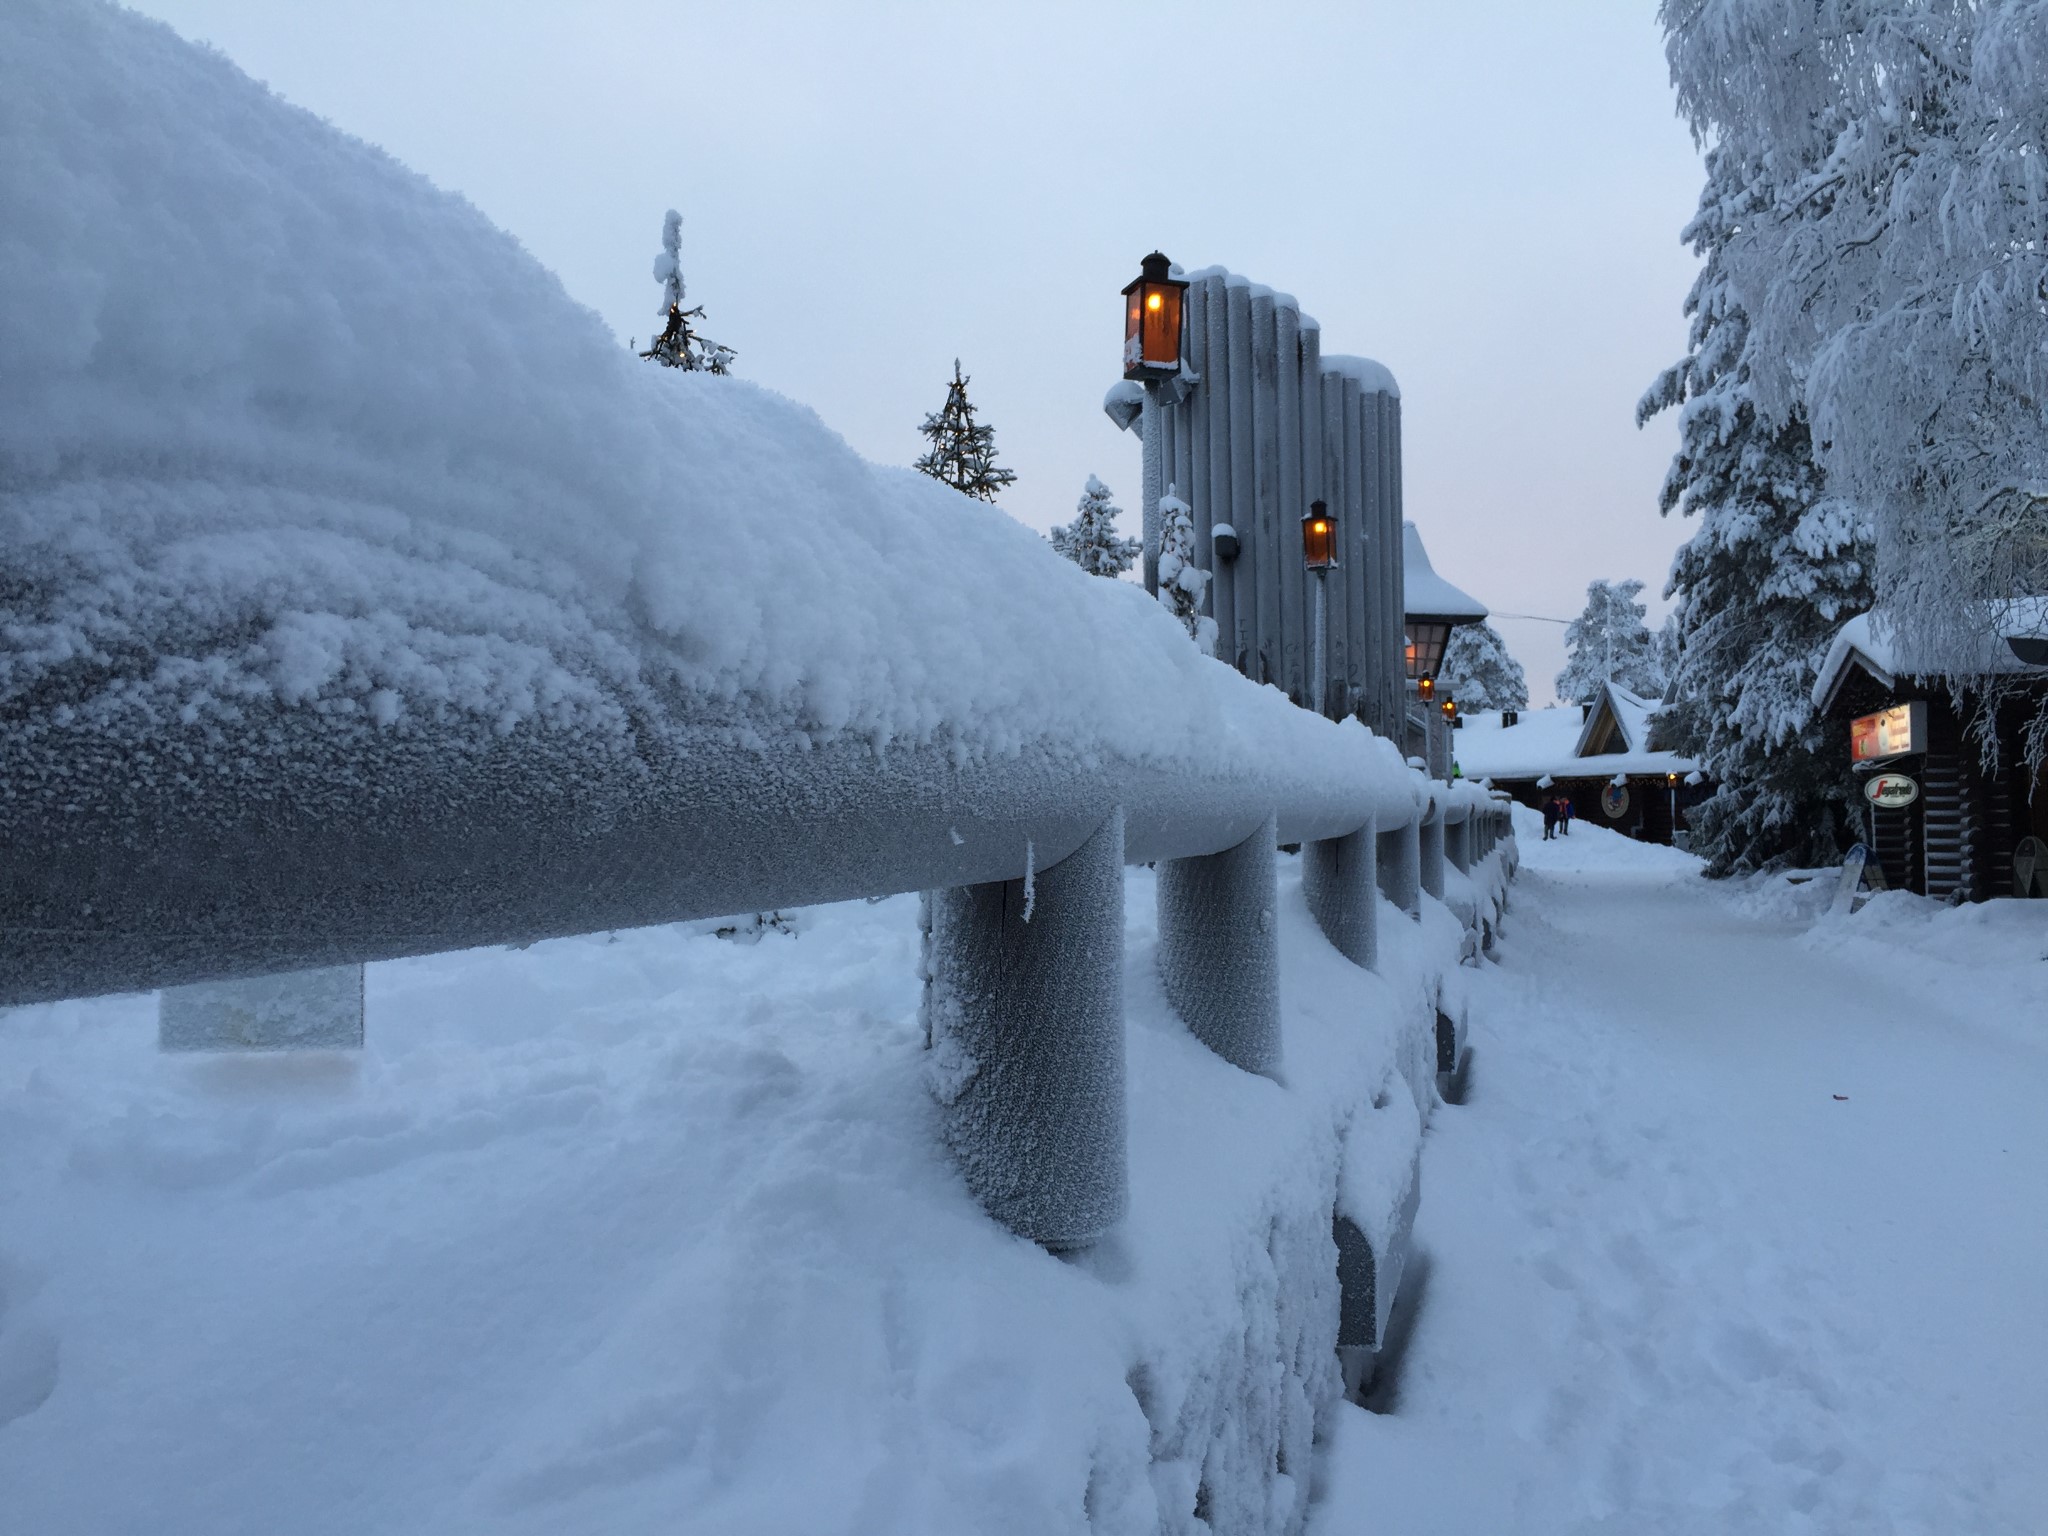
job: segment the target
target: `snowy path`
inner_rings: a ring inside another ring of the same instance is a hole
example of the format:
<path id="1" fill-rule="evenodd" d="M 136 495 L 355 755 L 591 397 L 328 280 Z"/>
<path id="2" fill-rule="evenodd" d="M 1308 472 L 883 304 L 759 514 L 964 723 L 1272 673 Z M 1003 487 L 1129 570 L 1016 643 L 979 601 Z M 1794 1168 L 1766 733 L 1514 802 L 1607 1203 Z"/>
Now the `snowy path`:
<path id="1" fill-rule="evenodd" d="M 1809 933 L 1814 920 L 1699 881 L 1689 858 L 1586 829 L 1550 845 L 1524 832 L 1525 863 L 1499 959 L 1474 988 L 1475 1071 L 1468 1105 L 1440 1110 L 1430 1132 L 1418 1242 L 1433 1262 L 1390 1415 L 1347 1408 L 1327 1466 L 1318 1532 L 1651 1532 L 2010 1533 L 2048 1529 L 2048 1469 L 2038 1451 L 2048 1420 L 2048 1254 L 2042 1200 L 2048 1165 L 2048 936 L 2021 903 L 1947 914 L 1902 896 Z"/>

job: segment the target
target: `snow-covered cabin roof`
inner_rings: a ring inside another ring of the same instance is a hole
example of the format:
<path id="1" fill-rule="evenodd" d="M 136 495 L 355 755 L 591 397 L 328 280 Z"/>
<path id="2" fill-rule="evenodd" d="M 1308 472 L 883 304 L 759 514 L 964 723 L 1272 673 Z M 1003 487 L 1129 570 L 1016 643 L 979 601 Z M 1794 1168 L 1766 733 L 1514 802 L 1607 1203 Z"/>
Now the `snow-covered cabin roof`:
<path id="1" fill-rule="evenodd" d="M 1574 705 L 1521 712 L 1516 725 L 1504 726 L 1501 711 L 1468 714 L 1453 741 L 1453 753 L 1465 778 L 1496 782 L 1556 779 L 1609 778 L 1616 774 L 1635 775 L 1690 774 L 1699 768 L 1697 761 L 1669 750 L 1651 749 L 1652 723 L 1663 706 L 1609 682 L 1590 710 Z"/>
<path id="2" fill-rule="evenodd" d="M 1938 659 L 1908 653 L 1881 613 L 1862 613 L 1847 621 L 1837 633 L 1821 665 L 1810 695 L 1817 709 L 1828 710 L 1853 671 L 1860 670 L 1889 690 L 1903 677 L 1962 674 L 2006 674 L 2038 670 L 2023 663 L 2006 642 L 2011 639 L 2048 638 L 2048 594 L 2015 599 L 1984 628 L 1985 643 L 1966 658 L 1949 657 Z"/>
<path id="3" fill-rule="evenodd" d="M 1488 608 L 1448 582 L 1434 571 L 1415 524 L 1411 521 L 1403 523 L 1404 583 L 1404 609 L 1407 617 L 1448 621 L 1454 624 L 1479 622 L 1487 618 Z"/>

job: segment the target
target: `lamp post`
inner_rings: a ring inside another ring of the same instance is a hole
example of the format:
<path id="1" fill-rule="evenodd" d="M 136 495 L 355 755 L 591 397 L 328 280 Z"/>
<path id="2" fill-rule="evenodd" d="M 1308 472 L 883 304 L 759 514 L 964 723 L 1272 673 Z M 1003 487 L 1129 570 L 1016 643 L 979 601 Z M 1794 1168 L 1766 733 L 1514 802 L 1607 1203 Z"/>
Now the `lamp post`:
<path id="1" fill-rule="evenodd" d="M 1171 262 L 1157 250 L 1141 260 L 1141 274 L 1123 289 L 1125 314 L 1124 379 L 1141 382 L 1144 389 L 1141 429 L 1143 447 L 1142 523 L 1144 584 L 1148 593 L 1156 595 L 1161 530 L 1159 508 L 1163 478 L 1160 416 L 1164 383 L 1182 374 L 1182 322 L 1184 294 L 1190 283 L 1171 276 Z"/>
<path id="2" fill-rule="evenodd" d="M 1318 713 L 1327 713 L 1326 638 L 1326 572 L 1337 565 L 1335 519 L 1329 514 L 1325 502 L 1318 500 L 1313 502 L 1301 521 L 1305 566 L 1315 576 L 1313 633 L 1312 706 Z"/>

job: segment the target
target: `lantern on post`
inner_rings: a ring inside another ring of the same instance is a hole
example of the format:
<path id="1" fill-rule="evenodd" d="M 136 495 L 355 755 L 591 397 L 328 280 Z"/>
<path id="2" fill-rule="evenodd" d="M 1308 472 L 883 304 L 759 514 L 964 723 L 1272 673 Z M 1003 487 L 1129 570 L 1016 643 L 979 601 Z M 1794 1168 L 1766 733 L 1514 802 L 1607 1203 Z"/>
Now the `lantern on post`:
<path id="1" fill-rule="evenodd" d="M 1140 276 L 1123 288 L 1125 315 L 1124 380 L 1142 382 L 1144 392 L 1140 427 L 1143 445 L 1142 530 L 1142 576 L 1146 592 L 1157 596 L 1161 533 L 1159 505 L 1163 479 L 1161 437 L 1162 392 L 1168 380 L 1181 381 L 1183 296 L 1190 283 L 1171 276 L 1171 261 L 1156 250 L 1142 259 Z"/>
<path id="2" fill-rule="evenodd" d="M 1425 675 L 1418 679 L 1417 685 L 1418 697 L 1423 703 L 1429 703 L 1434 699 L 1435 685 L 1433 677 Z"/>
<path id="3" fill-rule="evenodd" d="M 1458 706 L 1454 698 L 1445 698 L 1440 705 L 1441 712 L 1445 720 L 1455 726 L 1458 718 Z"/>
<path id="4" fill-rule="evenodd" d="M 1170 276 L 1171 262 L 1157 250 L 1142 259 L 1140 276 L 1122 290 L 1125 302 L 1124 377 L 1128 380 L 1157 380 L 1177 375 L 1181 366 L 1183 296 L 1190 283 Z"/>
<path id="5" fill-rule="evenodd" d="M 1325 502 L 1318 500 L 1311 503 L 1301 522 L 1305 568 L 1316 576 L 1313 625 L 1312 707 L 1320 713 L 1327 713 L 1326 642 L 1327 624 L 1325 582 L 1327 571 L 1337 566 L 1335 519 L 1329 514 Z"/>
<path id="6" fill-rule="evenodd" d="M 1320 573 L 1337 565 L 1335 519 L 1328 514 L 1325 503 L 1319 500 L 1312 503 L 1308 512 L 1302 517 L 1302 530 L 1306 569 Z"/>

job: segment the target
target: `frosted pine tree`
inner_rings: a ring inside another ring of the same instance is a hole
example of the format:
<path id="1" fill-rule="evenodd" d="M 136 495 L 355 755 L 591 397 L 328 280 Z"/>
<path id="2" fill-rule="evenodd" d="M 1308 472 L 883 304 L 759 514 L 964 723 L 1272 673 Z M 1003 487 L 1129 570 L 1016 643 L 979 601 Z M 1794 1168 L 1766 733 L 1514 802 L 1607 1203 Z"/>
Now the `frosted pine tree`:
<path id="1" fill-rule="evenodd" d="M 1870 604 L 1868 527 L 1843 501 L 1828 498 L 1802 409 L 1771 421 L 1755 399 L 1754 338 L 1726 271 L 1728 243 L 1775 194 L 1726 150 L 1711 151 L 1700 210 L 1683 235 L 1705 262 L 1685 305 L 1691 322 L 1689 354 L 1656 381 L 1637 409 L 1639 422 L 1670 407 L 1679 409 L 1681 444 L 1660 494 L 1662 509 L 1698 518 L 1700 525 L 1675 558 L 1667 593 L 1678 598 L 1679 667 L 1674 707 L 1660 720 L 1659 741 L 1697 759 L 1717 786 L 1713 797 L 1687 813 L 1695 850 L 1706 856 L 1710 875 L 1744 872 L 1782 860 L 1818 865 L 1838 857 L 1848 796 L 1839 740 L 1815 717 L 1809 696 L 1819 663 L 1840 624 Z"/>
<path id="2" fill-rule="evenodd" d="M 1876 598 L 1897 644 L 1993 702 L 2017 680 L 1969 672 L 2003 653 L 1999 632 L 2017 602 L 2048 587 L 2048 304 L 2043 302 L 2048 245 L 2048 5 L 2041 0 L 1866 0 L 1795 4 L 1782 0 L 1664 0 L 1659 8 L 1680 109 L 1700 141 L 1772 169 L 1775 182 L 1728 246 L 1729 283 L 1750 319 L 1750 367 L 1759 407 L 1775 422 L 1803 409 L 1830 492 L 1864 509 L 1873 532 Z M 2026 753 L 2034 764 L 2048 756 L 2048 698 L 2032 706 Z"/>
<path id="3" fill-rule="evenodd" d="M 680 264 L 680 240 L 681 216 L 676 210 L 668 210 L 664 221 L 662 250 L 654 259 L 653 276 L 665 291 L 660 312 L 665 318 L 665 327 L 640 356 L 670 367 L 726 375 L 736 354 L 732 349 L 694 333 L 689 322 L 704 317 L 703 306 L 684 310 L 685 289 Z"/>
<path id="4" fill-rule="evenodd" d="M 1142 551 L 1141 542 L 1118 535 L 1115 523 L 1120 511 L 1110 500 L 1111 492 L 1097 477 L 1090 475 L 1077 507 L 1077 517 L 1065 527 L 1053 529 L 1049 537 L 1056 551 L 1092 574 L 1115 578 L 1129 570 Z"/>
<path id="5" fill-rule="evenodd" d="M 914 468 L 971 496 L 994 502 L 996 493 L 1016 481 L 1015 472 L 995 464 L 994 428 L 975 422 L 975 409 L 967 397 L 968 378 L 962 374 L 958 358 L 942 411 L 927 416 L 919 430 L 932 446 L 914 462 Z"/>
<path id="6" fill-rule="evenodd" d="M 1586 610 L 1566 629 L 1567 665 L 1555 680 L 1558 696 L 1570 704 L 1590 701 L 1605 682 L 1612 681 L 1635 693 L 1653 698 L 1663 693 L 1664 681 L 1657 671 L 1653 640 L 1645 622 L 1646 606 L 1634 601 L 1645 585 L 1639 580 L 1595 580 L 1588 585 Z"/>
<path id="7" fill-rule="evenodd" d="M 1183 625 L 1205 654 L 1213 655 L 1218 631 L 1214 619 L 1200 613 L 1211 573 L 1195 565 L 1195 530 L 1189 506 L 1178 498 L 1171 487 L 1158 503 L 1161 528 L 1161 543 L 1158 570 L 1158 599 Z"/>
<path id="8" fill-rule="evenodd" d="M 1508 652 L 1501 636 L 1486 622 L 1455 627 L 1445 649 L 1435 678 L 1440 695 L 1457 700 L 1462 710 L 1519 710 L 1527 707 L 1528 693 L 1525 672 Z"/>

